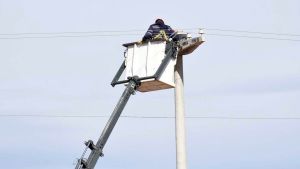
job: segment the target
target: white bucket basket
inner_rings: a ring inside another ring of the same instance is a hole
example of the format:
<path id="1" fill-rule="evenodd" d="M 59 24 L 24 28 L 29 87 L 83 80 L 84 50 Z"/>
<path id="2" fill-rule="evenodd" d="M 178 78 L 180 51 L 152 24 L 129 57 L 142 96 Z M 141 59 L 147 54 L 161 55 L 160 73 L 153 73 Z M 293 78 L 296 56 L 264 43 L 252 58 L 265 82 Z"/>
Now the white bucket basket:
<path id="1" fill-rule="evenodd" d="M 165 56 L 166 41 L 154 41 L 141 44 L 134 43 L 124 44 L 127 48 L 125 52 L 125 63 L 126 67 L 125 74 L 125 81 L 129 77 L 137 76 L 140 78 L 149 76 L 153 76 L 156 72 L 159 66 L 161 65 L 162 61 L 166 55 Z M 158 79 L 150 79 L 142 81 L 140 86 L 137 90 L 141 92 L 146 92 L 165 89 L 172 88 L 175 86 L 174 81 L 174 67 L 176 63 L 176 59 L 171 59 L 170 61 L 161 75 Z"/>

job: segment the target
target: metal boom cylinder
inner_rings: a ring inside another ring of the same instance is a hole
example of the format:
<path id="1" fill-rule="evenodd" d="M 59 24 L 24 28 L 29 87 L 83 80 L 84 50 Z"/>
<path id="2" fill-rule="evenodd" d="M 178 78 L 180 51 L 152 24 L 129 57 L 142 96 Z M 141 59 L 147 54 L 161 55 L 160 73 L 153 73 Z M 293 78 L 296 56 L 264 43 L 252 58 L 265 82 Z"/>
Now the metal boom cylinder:
<path id="1" fill-rule="evenodd" d="M 103 155 L 102 151 L 110 135 L 120 116 L 123 110 L 131 95 L 135 93 L 136 88 L 139 86 L 140 82 L 136 80 L 137 78 L 138 77 L 133 77 L 129 82 L 127 86 L 117 104 L 106 125 L 102 132 L 102 133 L 96 144 L 94 149 L 92 149 L 90 154 L 86 162 L 85 163 L 83 159 L 80 159 L 75 169 L 94 169 L 95 166 L 99 157 Z M 79 164 L 80 161 L 83 164 Z"/>

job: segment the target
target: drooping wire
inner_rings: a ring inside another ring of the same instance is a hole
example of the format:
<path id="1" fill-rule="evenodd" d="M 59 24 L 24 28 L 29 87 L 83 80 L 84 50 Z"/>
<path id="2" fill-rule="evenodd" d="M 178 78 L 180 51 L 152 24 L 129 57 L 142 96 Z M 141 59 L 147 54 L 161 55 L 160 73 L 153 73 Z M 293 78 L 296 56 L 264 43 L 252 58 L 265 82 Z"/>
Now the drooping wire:
<path id="1" fill-rule="evenodd" d="M 16 33 L 1 33 L 0 35 L 2 36 L 4 36 L 9 35 L 7 36 L 14 35 L 44 35 L 63 34 L 82 34 L 101 33 L 127 33 L 132 32 L 136 33 L 139 32 L 143 32 L 146 30 L 142 29 L 130 29 L 128 30 L 104 30 L 86 31 L 73 31 L 55 32 L 34 32 Z M 300 36 L 300 34 L 284 33 L 265 32 L 257 31 L 242 30 L 230 29 L 211 28 L 205 27 L 197 27 L 193 28 L 179 28 L 178 30 L 188 31 L 189 30 L 199 30 L 199 29 L 215 31 L 228 32 L 244 33 L 257 34 L 275 35 L 280 36 Z"/>
<path id="2" fill-rule="evenodd" d="M 300 39 L 296 39 L 284 38 L 277 38 L 269 37 L 253 36 L 238 35 L 228 34 L 218 34 L 210 33 L 206 33 L 206 35 L 219 36 L 228 37 L 243 38 L 259 39 L 270 40 L 274 40 L 289 41 L 300 41 Z"/>
<path id="3" fill-rule="evenodd" d="M 18 33 L 4 33 L 0 34 L 0 39 L 4 40 L 15 39 L 39 39 L 62 38 L 73 38 L 96 37 L 109 37 L 132 36 L 142 36 L 145 30 L 139 29 L 132 29 L 130 30 L 107 30 L 85 31 L 76 31 L 54 32 L 40 32 Z M 222 32 L 232 32 L 231 34 L 217 33 L 204 33 L 207 35 L 228 37 L 243 38 L 261 39 L 268 40 L 294 41 L 300 41 L 300 39 L 285 38 L 281 36 L 295 37 L 300 36 L 300 34 L 283 33 L 265 32 L 254 31 L 242 30 L 227 29 L 211 28 L 201 27 L 203 28 L 184 28 L 178 30 L 187 31 L 193 31 L 188 33 L 197 34 L 196 30 L 204 30 Z M 258 36 L 254 36 L 254 34 L 265 35 L 272 35 L 279 36 L 281 37 L 270 37 Z M 24 35 L 55 35 L 53 36 L 22 36 Z M 249 34 L 251 35 L 244 35 Z"/>
<path id="4" fill-rule="evenodd" d="M 107 118 L 110 116 L 106 115 L 55 115 L 35 114 L 0 114 L 0 117 L 17 118 Z M 300 120 L 300 117 L 246 117 L 228 116 L 187 116 L 184 118 L 191 119 L 219 119 L 246 120 Z M 122 118 L 137 119 L 173 119 L 176 117 L 172 116 L 146 116 L 128 115 L 124 115 L 120 117 Z"/>

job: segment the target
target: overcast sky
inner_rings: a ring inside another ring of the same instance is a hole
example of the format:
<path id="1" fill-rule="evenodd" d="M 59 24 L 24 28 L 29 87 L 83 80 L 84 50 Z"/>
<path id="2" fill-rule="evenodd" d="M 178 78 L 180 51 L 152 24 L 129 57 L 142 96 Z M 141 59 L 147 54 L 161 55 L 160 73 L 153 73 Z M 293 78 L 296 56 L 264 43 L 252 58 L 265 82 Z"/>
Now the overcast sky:
<path id="1" fill-rule="evenodd" d="M 112 0 L 108 1 L 56 0 L 47 1 L 33 0 L 0 0 L 0 160 L 2 168 L 21 169 L 58 169 L 75 168 L 74 163 L 84 150 L 83 141 L 90 139 L 97 140 L 108 118 L 9 117 L 5 115 L 64 115 L 68 116 L 85 115 L 110 115 L 124 88 L 123 86 L 111 87 L 109 83 L 123 60 L 123 43 L 140 40 L 144 32 L 158 16 L 175 29 L 184 29 L 188 32 L 195 33 L 196 29 L 187 29 L 202 27 L 206 28 L 206 42 L 190 55 L 184 57 L 186 116 L 209 117 L 186 120 L 187 130 L 188 166 L 192 169 L 300 169 L 300 106 L 299 102 L 300 98 L 300 0 L 254 0 L 242 1 L 238 0 L 216 1 L 189 0 L 181 1 L 140 1 L 134 0 L 120 1 Z M 174 119 L 143 119 L 121 118 L 104 149 L 105 157 L 98 160 L 97 169 L 134 169 L 175 168 L 175 142 Z M 138 93 L 132 97 L 122 115 L 147 116 L 174 116 L 174 91 L 170 89 L 164 91 L 145 93 Z M 75 36 L 88 34 L 26 34 L 18 35 L 14 33 L 42 33 L 103 31 L 142 30 L 138 32 L 124 32 L 133 35 L 111 36 L 94 36 L 102 33 L 93 33 L 79 37 L 56 37 L 60 36 Z M 212 29 L 241 30 L 291 35 L 258 34 L 222 31 Z M 270 39 L 249 38 L 249 36 L 261 37 Z M 243 36 L 248 37 L 234 37 L 226 35 Z M 51 38 L 31 38 L 55 36 Z"/>

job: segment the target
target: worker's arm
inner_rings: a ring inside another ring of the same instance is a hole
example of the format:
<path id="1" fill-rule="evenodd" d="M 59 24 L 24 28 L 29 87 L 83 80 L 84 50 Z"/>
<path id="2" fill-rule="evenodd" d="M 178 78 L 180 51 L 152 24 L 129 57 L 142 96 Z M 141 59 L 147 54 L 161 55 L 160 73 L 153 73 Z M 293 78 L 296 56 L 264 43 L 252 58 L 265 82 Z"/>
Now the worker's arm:
<path id="1" fill-rule="evenodd" d="M 148 29 L 143 38 L 143 41 L 151 39 L 153 35 L 154 31 L 152 24 Z"/>
<path id="2" fill-rule="evenodd" d="M 168 37 L 173 38 L 174 34 L 175 36 L 176 31 L 171 28 L 171 27 L 167 25 L 166 32 L 168 36 Z"/>

